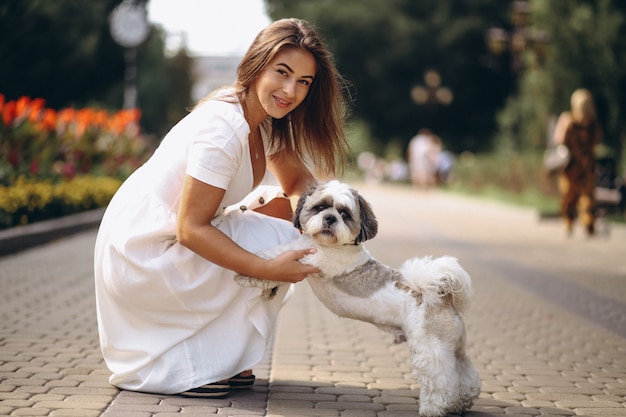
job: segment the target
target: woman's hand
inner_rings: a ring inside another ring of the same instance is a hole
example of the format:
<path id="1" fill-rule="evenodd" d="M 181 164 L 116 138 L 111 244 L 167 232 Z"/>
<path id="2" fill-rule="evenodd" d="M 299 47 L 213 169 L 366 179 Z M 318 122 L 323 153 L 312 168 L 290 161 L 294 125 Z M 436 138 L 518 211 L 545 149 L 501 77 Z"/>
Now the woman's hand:
<path id="1" fill-rule="evenodd" d="M 259 278 L 272 280 L 275 281 L 296 283 L 301 281 L 311 274 L 320 272 L 319 268 L 313 266 L 300 263 L 299 260 L 305 256 L 317 252 L 317 249 L 311 248 L 302 250 L 291 250 L 284 253 L 273 259 L 268 261 L 267 270 L 260 274 Z"/>

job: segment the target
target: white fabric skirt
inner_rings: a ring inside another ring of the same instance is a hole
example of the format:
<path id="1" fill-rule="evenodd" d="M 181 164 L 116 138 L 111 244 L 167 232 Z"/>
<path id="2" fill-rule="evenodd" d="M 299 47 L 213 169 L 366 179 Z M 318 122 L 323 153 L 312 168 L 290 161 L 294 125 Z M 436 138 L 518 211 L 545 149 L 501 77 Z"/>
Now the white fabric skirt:
<path id="1" fill-rule="evenodd" d="M 233 282 L 234 273 L 202 258 L 176 241 L 172 230 L 162 230 L 172 223 L 164 220 L 163 216 L 172 216 L 164 208 L 147 201 L 133 213 L 125 213 L 110 205 L 103 219 L 96 243 L 95 258 L 96 301 L 101 348 L 106 363 L 112 373 L 110 383 L 123 389 L 168 394 L 176 393 L 231 377 L 257 364 L 264 356 L 278 312 L 291 290 L 291 286 L 282 286 L 276 297 L 269 301 L 260 300 L 260 289 L 242 287 Z M 233 210 L 213 221 L 216 226 L 243 248 L 255 253 L 298 239 L 298 232 L 289 222 L 250 211 Z"/>

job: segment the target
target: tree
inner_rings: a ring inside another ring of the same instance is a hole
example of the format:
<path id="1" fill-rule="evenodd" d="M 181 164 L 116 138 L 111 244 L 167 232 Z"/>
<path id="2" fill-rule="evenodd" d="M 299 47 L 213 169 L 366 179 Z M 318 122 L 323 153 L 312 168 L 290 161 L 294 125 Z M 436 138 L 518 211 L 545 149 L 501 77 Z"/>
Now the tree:
<path id="1" fill-rule="evenodd" d="M 45 98 L 47 106 L 56 108 L 73 104 L 81 105 L 102 94 L 118 81 L 120 75 L 117 68 L 123 68 L 123 57 L 116 52 L 118 48 L 108 34 L 107 16 L 116 4 L 118 0 L 97 0 L 86 2 L 79 0 L 48 1 L 44 0 L 4 0 L 0 5 L 0 55 L 2 59 L 0 66 L 0 90 L 11 100 L 23 95 Z"/>
<path id="2" fill-rule="evenodd" d="M 574 0 L 563 2 L 533 0 L 530 4 L 534 23 L 549 30 L 550 39 L 545 65 L 540 65 L 532 51 L 525 56 L 527 67 L 520 80 L 519 94 L 511 97 L 500 116 L 500 142 L 511 142 L 516 149 L 543 149 L 545 145 L 549 119 L 570 108 L 570 95 L 575 89 L 584 87 L 592 92 L 605 133 L 604 142 L 619 155 L 623 147 L 626 113 L 626 12 L 626 3 L 616 0 Z"/>
<path id="3" fill-rule="evenodd" d="M 44 98 L 47 107 L 53 108 L 93 106 L 116 110 L 122 106 L 125 63 L 123 48 L 115 43 L 110 35 L 108 16 L 121 0 L 53 0 L 3 0 L 0 5 L 0 91 L 9 101 L 24 96 Z M 181 119 L 190 103 L 191 79 L 191 61 L 183 49 L 176 57 L 169 58 L 164 55 L 164 32 L 159 28 L 154 26 L 148 41 L 138 49 L 138 64 L 139 100 L 143 113 L 142 124 L 143 129 L 159 137 L 167 130 L 165 124 Z"/>
<path id="4" fill-rule="evenodd" d="M 496 126 L 494 116 L 515 84 L 512 73 L 494 68 L 487 57 L 484 37 L 486 29 L 493 24 L 502 24 L 506 19 L 508 3 L 497 0 L 450 1 L 378 0 L 266 0 L 271 17 L 275 19 L 293 16 L 304 18 L 317 26 L 325 37 L 335 57 L 339 69 L 351 83 L 354 97 L 354 116 L 368 123 L 375 140 L 381 149 L 391 142 L 406 144 L 419 128 L 428 127 L 442 137 L 446 146 L 455 151 L 488 149 Z M 427 105 L 418 105 L 412 101 L 411 92 L 414 87 L 424 85 L 424 74 L 431 69 L 439 72 L 442 84 L 452 90 L 455 99 L 447 106 L 432 101 Z"/>

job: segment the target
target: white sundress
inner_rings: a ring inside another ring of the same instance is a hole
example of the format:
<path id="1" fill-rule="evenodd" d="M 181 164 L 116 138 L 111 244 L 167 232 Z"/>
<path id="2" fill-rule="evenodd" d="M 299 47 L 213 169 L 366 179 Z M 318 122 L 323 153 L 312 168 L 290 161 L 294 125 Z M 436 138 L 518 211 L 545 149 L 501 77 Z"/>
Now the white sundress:
<path id="1" fill-rule="evenodd" d="M 204 182 L 226 190 L 222 205 L 224 209 L 242 200 L 252 191 L 253 177 L 248 141 L 249 128 L 239 104 L 210 100 L 191 112 L 168 133 L 151 159 L 128 178 L 111 201 L 103 218 L 96 241 L 94 263 L 97 317 L 102 354 L 111 373 L 110 383 L 123 389 L 168 394 L 176 393 L 228 378 L 256 365 L 263 358 L 278 312 L 292 286 L 283 286 L 275 298 L 268 302 L 260 299 L 260 289 L 239 287 L 233 280 L 234 273 L 208 261 L 178 243 L 175 237 L 177 212 L 183 180 L 186 174 Z M 211 221 L 214 225 L 245 249 L 256 252 L 296 239 L 299 233 L 289 222 L 256 213 L 251 210 L 226 210 Z M 276 193 L 278 187 L 269 187 L 264 192 Z M 267 150 L 267 134 L 263 135 Z"/>

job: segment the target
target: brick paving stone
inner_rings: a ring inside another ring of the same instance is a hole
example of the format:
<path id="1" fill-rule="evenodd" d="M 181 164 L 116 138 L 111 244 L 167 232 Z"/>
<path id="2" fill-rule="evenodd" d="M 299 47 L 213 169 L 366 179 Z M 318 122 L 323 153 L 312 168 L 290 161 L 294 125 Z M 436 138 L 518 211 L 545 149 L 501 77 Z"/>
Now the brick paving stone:
<path id="1" fill-rule="evenodd" d="M 592 416 L 626 416 L 626 408 L 619 409 L 613 408 L 590 408 L 588 409 L 582 408 L 573 410 L 578 414 L 578 413 L 587 415 Z"/>
<path id="2" fill-rule="evenodd" d="M 577 414 L 573 411 L 565 409 L 551 408 L 546 408 L 542 407 L 539 411 L 540 411 L 541 415 L 555 416 L 571 416 Z"/>
<path id="3" fill-rule="evenodd" d="M 19 408 L 15 409 L 11 412 L 11 416 L 22 416 L 29 417 L 42 416 L 46 416 L 50 414 L 51 410 L 45 409 L 34 409 L 30 407 L 28 408 Z M 0 408 L 0 416 L 2 412 Z"/>

